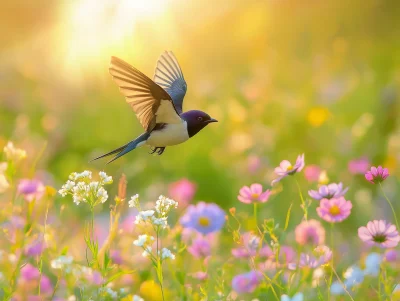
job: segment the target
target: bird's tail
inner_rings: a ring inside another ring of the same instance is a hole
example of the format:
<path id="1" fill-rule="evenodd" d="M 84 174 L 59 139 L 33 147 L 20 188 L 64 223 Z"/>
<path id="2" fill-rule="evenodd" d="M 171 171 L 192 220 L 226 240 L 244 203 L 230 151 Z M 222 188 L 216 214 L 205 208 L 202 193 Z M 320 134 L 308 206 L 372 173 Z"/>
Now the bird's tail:
<path id="1" fill-rule="evenodd" d="M 149 138 L 150 134 L 148 133 L 144 133 L 138 137 L 134 140 L 128 143 L 127 144 L 116 149 L 91 160 L 92 161 L 100 159 L 114 154 L 117 154 L 114 158 L 107 162 L 107 164 L 111 163 L 112 162 L 120 157 L 133 150 L 141 143 L 146 141 Z"/>

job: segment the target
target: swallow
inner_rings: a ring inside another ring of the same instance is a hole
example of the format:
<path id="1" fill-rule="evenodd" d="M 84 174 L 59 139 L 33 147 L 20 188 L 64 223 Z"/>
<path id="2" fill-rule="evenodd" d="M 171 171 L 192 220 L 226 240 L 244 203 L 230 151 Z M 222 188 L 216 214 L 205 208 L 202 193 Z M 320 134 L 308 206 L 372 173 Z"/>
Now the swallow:
<path id="1" fill-rule="evenodd" d="M 199 110 L 182 111 L 183 102 L 187 89 L 187 85 L 180 66 L 174 54 L 170 51 L 165 51 L 160 57 L 157 63 L 153 80 L 148 77 L 137 69 L 124 61 L 116 57 L 112 57 L 109 69 L 110 74 L 136 115 L 145 132 L 135 139 L 122 146 L 92 160 L 95 160 L 109 156 L 116 155 L 106 163 L 110 163 L 122 156 L 135 149 L 145 145 L 150 146 L 151 150 L 151 154 L 155 153 L 160 155 L 164 152 L 166 147 L 180 144 L 186 141 L 195 135 L 209 124 L 217 121 L 206 113 Z"/>

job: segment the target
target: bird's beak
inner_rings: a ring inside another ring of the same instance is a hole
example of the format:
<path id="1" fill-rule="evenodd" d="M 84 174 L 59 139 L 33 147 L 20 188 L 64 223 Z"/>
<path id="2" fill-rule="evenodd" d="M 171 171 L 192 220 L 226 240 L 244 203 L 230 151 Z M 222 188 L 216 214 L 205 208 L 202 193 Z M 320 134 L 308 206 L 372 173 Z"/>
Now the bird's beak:
<path id="1" fill-rule="evenodd" d="M 212 118 L 206 122 L 209 123 L 217 122 L 219 121 L 213 118 Z"/>

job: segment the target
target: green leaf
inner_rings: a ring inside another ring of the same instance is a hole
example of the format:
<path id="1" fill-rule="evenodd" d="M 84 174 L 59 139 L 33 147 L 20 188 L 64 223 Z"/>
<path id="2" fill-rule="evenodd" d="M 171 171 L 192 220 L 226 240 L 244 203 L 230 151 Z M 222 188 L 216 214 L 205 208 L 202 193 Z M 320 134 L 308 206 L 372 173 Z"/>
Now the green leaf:
<path id="1" fill-rule="evenodd" d="M 290 218 L 291 211 L 293 204 L 292 202 L 288 210 L 286 217 L 284 231 L 286 231 L 288 227 Z"/>
<path id="2" fill-rule="evenodd" d="M 181 271 L 177 271 L 175 274 L 176 277 L 178 281 L 181 285 L 184 285 L 185 281 L 185 273 Z"/>

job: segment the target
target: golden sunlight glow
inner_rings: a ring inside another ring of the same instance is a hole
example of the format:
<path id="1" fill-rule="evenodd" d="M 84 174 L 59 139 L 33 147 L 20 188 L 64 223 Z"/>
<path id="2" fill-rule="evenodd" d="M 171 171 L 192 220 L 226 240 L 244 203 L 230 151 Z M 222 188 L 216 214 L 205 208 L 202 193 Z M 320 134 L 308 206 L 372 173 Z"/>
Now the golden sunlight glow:
<path id="1" fill-rule="evenodd" d="M 65 12 L 63 16 L 62 29 L 60 35 L 64 37 L 62 41 L 64 54 L 66 58 L 67 69 L 89 65 L 103 57 L 108 57 L 113 50 L 118 49 L 122 49 L 128 45 L 133 45 L 133 33 L 137 22 L 157 19 L 163 11 L 166 6 L 166 0 L 121 0 L 117 1 L 111 0 L 82 0 L 75 2 L 68 2 L 67 7 L 61 10 Z"/>

